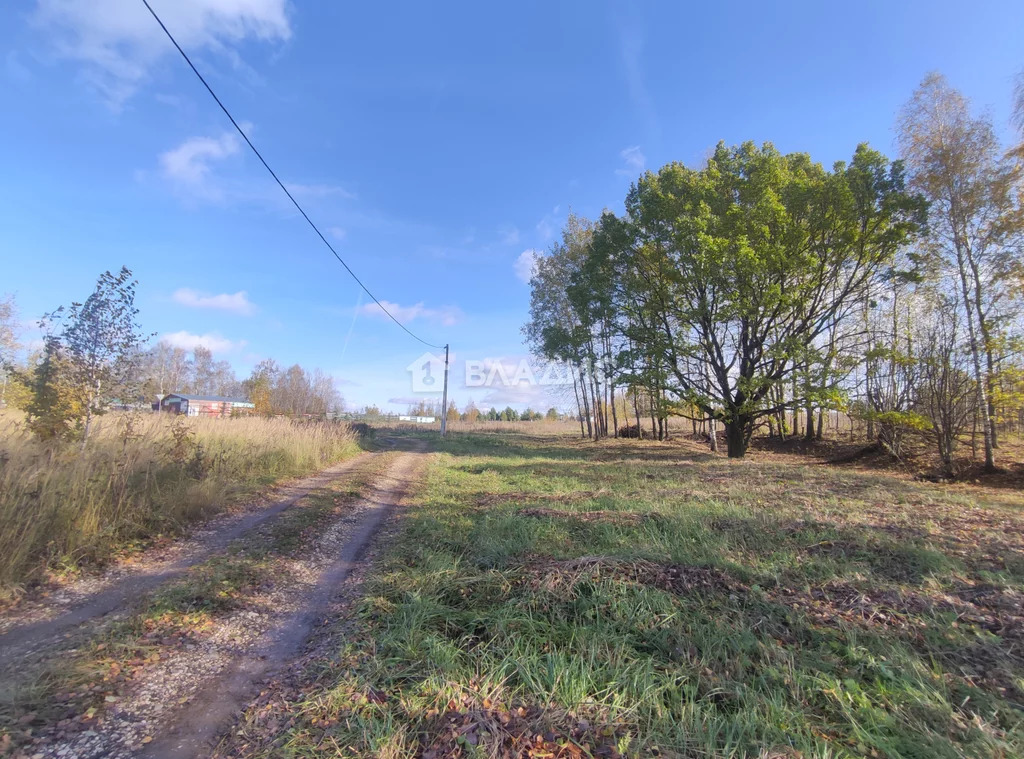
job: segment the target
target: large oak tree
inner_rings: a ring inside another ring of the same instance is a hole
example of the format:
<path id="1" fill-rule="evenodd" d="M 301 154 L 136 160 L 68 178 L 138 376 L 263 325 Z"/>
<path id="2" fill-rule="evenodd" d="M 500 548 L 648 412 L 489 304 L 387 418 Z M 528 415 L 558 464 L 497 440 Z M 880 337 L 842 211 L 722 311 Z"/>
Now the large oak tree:
<path id="1" fill-rule="evenodd" d="M 838 162 L 829 171 L 802 153 L 783 155 L 770 145 L 744 144 L 733 148 L 720 144 L 704 168 L 697 170 L 675 162 L 639 179 L 626 200 L 626 221 L 629 231 L 618 257 L 619 268 L 643 273 L 632 278 L 649 312 L 656 314 L 659 352 L 664 350 L 674 383 L 673 393 L 725 423 L 729 456 L 743 457 L 758 419 L 778 411 L 772 390 L 796 375 L 804 377 L 817 345 L 859 303 L 866 289 L 920 226 L 924 203 L 906 190 L 902 167 L 862 144 L 849 164 Z"/>

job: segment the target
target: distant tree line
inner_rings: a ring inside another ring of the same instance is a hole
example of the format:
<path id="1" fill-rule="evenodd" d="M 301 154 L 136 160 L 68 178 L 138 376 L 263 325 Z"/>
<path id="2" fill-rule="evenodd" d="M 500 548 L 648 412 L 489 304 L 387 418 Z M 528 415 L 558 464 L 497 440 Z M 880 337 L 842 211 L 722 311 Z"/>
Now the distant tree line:
<path id="1" fill-rule="evenodd" d="M 838 409 L 862 421 L 870 438 L 899 456 L 909 435 L 929 440 L 949 473 L 955 447 L 965 435 L 981 440 L 987 468 L 993 468 L 1000 429 L 1024 424 L 1024 334 L 1020 321 L 1024 279 L 1023 147 L 1001 147 L 989 118 L 972 114 L 966 100 L 939 75 L 929 75 L 914 94 L 899 118 L 900 160 L 892 161 L 866 145 L 858 146 L 851 160 L 825 168 L 803 153 L 782 154 L 770 144 L 719 145 L 701 169 L 674 162 L 642 176 L 630 187 L 621 216 L 606 210 L 596 222 L 571 214 L 559 240 L 538 262 L 531 284 L 531 310 L 523 332 L 533 353 L 542 360 L 566 362 L 574 367 L 573 395 L 583 436 L 600 437 L 628 432 L 664 437 L 669 415 L 701 420 L 717 448 L 717 426 L 724 428 L 728 456 L 743 457 L 756 429 L 775 436 L 821 437 L 825 413 Z M 1024 127 L 1024 91 L 1018 88 L 1017 127 Z"/>
<path id="2" fill-rule="evenodd" d="M 479 409 L 473 401 L 468 402 L 461 413 L 454 402 L 449 403 L 447 414 L 448 421 L 476 422 L 481 421 L 557 421 L 563 417 L 553 406 L 544 414 L 527 407 L 524 411 L 519 411 L 509 406 L 500 411 L 493 407 L 486 411 Z M 441 404 L 426 400 L 422 400 L 417 403 L 408 406 L 407 415 L 414 416 L 441 418 Z M 375 412 L 380 415 L 379 409 L 372 407 Z M 370 406 L 366 414 L 370 413 Z"/>
<path id="3" fill-rule="evenodd" d="M 215 361 L 210 350 L 199 345 L 190 352 L 162 341 L 146 346 L 152 336 L 143 332 L 136 319 L 135 294 L 137 283 L 125 267 L 115 274 L 104 271 L 91 294 L 84 300 L 46 314 L 40 322 L 43 333 L 42 346 L 19 365 L 16 307 L 10 295 L 0 302 L 0 405 L 25 409 L 30 427 L 41 439 L 77 438 L 86 443 L 95 417 L 112 408 L 149 408 L 154 400 L 171 392 L 247 398 L 254 404 L 256 413 L 298 416 L 321 416 L 339 411 L 343 401 L 330 376 L 318 369 L 309 371 L 297 364 L 283 369 L 272 360 L 260 361 L 247 379 L 240 381 L 228 361 Z"/>
<path id="4" fill-rule="evenodd" d="M 249 378 L 241 383 L 244 393 L 255 406 L 256 413 L 266 414 L 311 415 L 323 415 L 338 411 L 343 407 L 342 398 L 335 386 L 333 378 L 319 369 L 308 371 L 296 364 L 284 369 L 271 359 L 266 359 L 257 364 Z"/>
<path id="5" fill-rule="evenodd" d="M 341 409 L 342 399 L 331 377 L 319 369 L 307 370 L 297 364 L 282 369 L 273 359 L 264 359 L 256 365 L 247 379 L 239 380 L 229 361 L 214 361 L 211 350 L 199 345 L 189 352 L 161 341 L 146 351 L 141 362 L 142 394 L 147 397 L 175 392 L 198 395 L 210 395 L 246 398 L 255 405 L 255 412 L 261 414 L 321 415 Z"/>

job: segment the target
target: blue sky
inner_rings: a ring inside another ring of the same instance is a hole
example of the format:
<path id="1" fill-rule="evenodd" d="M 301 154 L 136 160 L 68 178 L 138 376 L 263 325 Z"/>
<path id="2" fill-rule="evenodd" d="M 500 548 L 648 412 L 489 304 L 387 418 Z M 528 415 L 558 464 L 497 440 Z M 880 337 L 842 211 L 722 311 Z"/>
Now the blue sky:
<path id="1" fill-rule="evenodd" d="M 1024 67 L 1024 7 L 1018 2 L 962 2 L 731 4 L 557 2 L 353 4 L 246 0 L 152 0 L 153 5 L 282 178 L 369 287 L 415 332 L 456 352 L 452 397 L 461 405 L 471 397 L 482 405 L 551 405 L 543 390 L 524 388 L 464 388 L 462 360 L 495 358 L 513 365 L 525 352 L 518 330 L 527 316 L 529 251 L 548 248 L 570 208 L 588 217 L 618 209 L 636 176 L 672 160 L 698 165 L 717 141 L 770 140 L 783 151 L 805 151 L 824 164 L 849 157 L 862 140 L 892 155 L 894 115 L 927 71 L 939 70 L 1006 129 L 1013 76 Z M 424 349 L 367 305 L 358 288 L 287 203 L 137 0 L 39 0 L 0 7 L 0 177 L 0 292 L 14 292 L 24 321 L 88 293 L 99 272 L 128 264 L 139 280 L 143 326 L 178 345 L 206 344 L 243 374 L 263 356 L 323 369 L 335 375 L 350 407 L 374 403 L 399 411 L 414 397 L 406 368 Z"/>

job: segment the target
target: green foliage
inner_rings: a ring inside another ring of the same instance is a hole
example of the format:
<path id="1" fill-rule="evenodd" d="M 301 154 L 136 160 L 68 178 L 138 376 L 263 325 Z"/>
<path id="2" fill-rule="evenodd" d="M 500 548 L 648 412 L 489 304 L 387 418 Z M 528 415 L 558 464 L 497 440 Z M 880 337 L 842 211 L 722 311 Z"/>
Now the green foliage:
<path id="1" fill-rule="evenodd" d="M 243 384 L 250 402 L 254 403 L 254 413 L 262 415 L 268 415 L 274 412 L 272 395 L 274 383 L 280 371 L 276 363 L 270 359 L 259 362 L 254 368 L 249 379 Z"/>
<path id="2" fill-rule="evenodd" d="M 29 397 L 25 408 L 28 414 L 27 427 L 42 440 L 67 439 L 80 432 L 87 399 L 73 377 L 70 361 L 64 356 L 58 343 L 52 339 L 48 339 L 42 355 L 30 374 L 26 378 L 25 385 L 29 391 Z"/>
<path id="3" fill-rule="evenodd" d="M 915 411 L 864 411 L 860 416 L 865 420 L 870 420 L 879 424 L 905 428 L 916 431 L 922 431 L 930 429 L 931 421 L 925 416 Z"/>
<path id="4" fill-rule="evenodd" d="M 544 357 L 588 365 L 595 411 L 602 412 L 598 383 L 616 381 L 648 390 L 651 410 L 660 417 L 689 406 L 725 422 L 730 456 L 742 456 L 758 418 L 778 412 L 777 393 L 794 379 L 792 405 L 838 403 L 837 379 L 851 369 L 838 355 L 851 324 L 850 311 L 887 273 L 894 254 L 921 229 L 926 204 L 905 189 L 903 167 L 862 144 L 849 163 L 837 162 L 829 171 L 803 153 L 781 154 L 770 143 L 759 147 L 750 142 L 730 148 L 721 143 L 701 170 L 673 162 L 640 178 L 627 195 L 625 217 L 605 212 L 596 226 L 572 217 L 561 244 L 540 262 L 532 285 L 531 320 L 524 330 L 535 352 Z"/>
<path id="5" fill-rule="evenodd" d="M 139 312 L 134 303 L 136 283 L 131 277 L 131 271 L 123 266 L 117 275 L 105 271 L 99 278 L 92 294 L 83 302 L 60 308 L 48 315 L 42 324 L 49 330 L 56 326 L 62 327 L 59 333 L 47 332 L 43 357 L 34 369 L 32 384 L 33 398 L 28 407 L 32 428 L 43 438 L 66 436 L 72 430 L 82 430 L 83 443 L 89 434 L 92 418 L 104 412 L 114 396 L 134 400 L 140 346 L 144 339 L 136 319 Z"/>
<path id="6" fill-rule="evenodd" d="M 720 144 L 703 171 L 672 164 L 640 180 L 627 199 L 627 212 L 635 228 L 633 249 L 642 251 L 641 267 L 651 255 L 663 256 L 668 300 L 662 321 L 678 325 L 665 336 L 679 392 L 749 437 L 755 418 L 769 412 L 769 392 L 811 363 L 806 348 L 828 331 L 919 226 L 922 203 L 905 191 L 902 168 L 862 145 L 849 165 L 839 163 L 829 172 L 803 154 L 781 155 L 769 144 L 758 149 L 750 142 L 732 149 Z M 704 373 L 686 373 L 679 368 L 686 358 L 706 368 Z"/>

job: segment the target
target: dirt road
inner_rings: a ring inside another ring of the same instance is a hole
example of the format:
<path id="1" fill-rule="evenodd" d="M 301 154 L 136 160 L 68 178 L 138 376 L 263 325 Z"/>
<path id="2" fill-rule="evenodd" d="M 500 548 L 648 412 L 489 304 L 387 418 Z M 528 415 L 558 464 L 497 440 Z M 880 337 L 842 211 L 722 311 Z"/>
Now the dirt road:
<path id="1" fill-rule="evenodd" d="M 404 440 L 393 453 L 367 455 L 297 484 L 261 511 L 223 521 L 140 572 L 109 579 L 94 593 L 74 592 L 55 611 L 10 627 L 0 640 L 6 648 L 0 659 L 7 671 L 26 656 L 51 657 L 69 644 L 63 636 L 75 625 L 84 625 L 69 640 L 83 642 L 112 610 L 124 611 L 159 585 L 188 574 L 202 562 L 217 558 L 231 547 L 232 555 L 264 540 L 276 517 L 311 493 L 320 495 L 343 492 L 349 479 L 362 467 L 378 465 L 359 497 L 343 499 L 327 523 L 295 550 L 274 558 L 274 576 L 246 598 L 244 605 L 214 617 L 203 629 L 187 636 L 147 643 L 145 662 L 133 667 L 131 677 L 113 690 L 105 684 L 109 675 L 98 676 L 92 701 L 76 701 L 58 717 L 32 727 L 33 737 L 20 751 L 25 757 L 147 757 L 165 759 L 202 756 L 209 753 L 214 741 L 258 692 L 257 684 L 289 664 L 300 652 L 315 626 L 324 621 L 343 581 L 351 573 L 389 513 L 409 491 L 424 462 L 422 441 Z M 82 711 L 83 705 L 101 698 L 100 707 Z"/>

